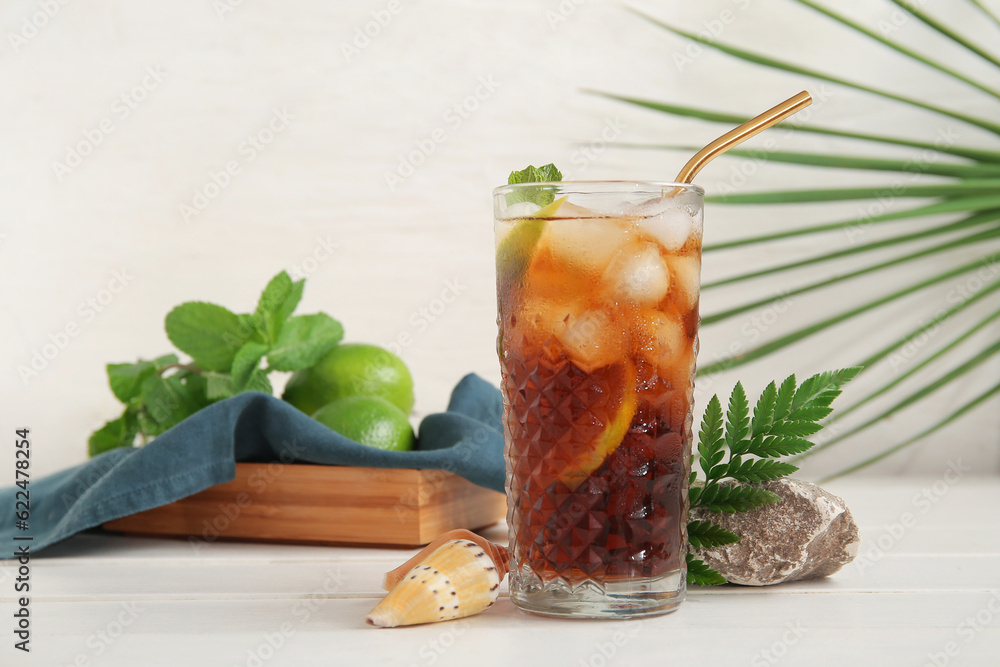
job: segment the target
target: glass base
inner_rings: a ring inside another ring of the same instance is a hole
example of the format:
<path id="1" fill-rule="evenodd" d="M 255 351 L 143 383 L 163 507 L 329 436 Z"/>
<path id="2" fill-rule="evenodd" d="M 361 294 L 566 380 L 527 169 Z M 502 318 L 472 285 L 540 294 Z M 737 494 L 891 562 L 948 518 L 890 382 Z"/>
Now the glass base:
<path id="1" fill-rule="evenodd" d="M 683 569 L 671 572 L 656 578 L 631 578 L 600 583 L 588 579 L 572 587 L 560 577 L 544 582 L 525 565 L 517 577 L 512 570 L 510 582 L 510 598 L 519 609 L 533 613 L 549 616 L 578 618 L 627 619 L 664 614 L 676 610 L 684 599 L 686 590 L 686 573 Z"/>

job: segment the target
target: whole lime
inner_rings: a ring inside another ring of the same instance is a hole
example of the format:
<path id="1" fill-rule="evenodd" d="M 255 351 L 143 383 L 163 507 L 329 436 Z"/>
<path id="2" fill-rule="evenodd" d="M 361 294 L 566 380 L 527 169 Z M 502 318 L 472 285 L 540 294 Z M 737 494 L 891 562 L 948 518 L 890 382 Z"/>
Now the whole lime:
<path id="1" fill-rule="evenodd" d="M 312 414 L 332 401 L 349 396 L 375 396 L 384 398 L 408 415 L 414 404 L 413 384 L 411 374 L 402 360 L 390 351 L 375 345 L 355 343 L 338 345 L 314 366 L 294 373 L 289 380 L 283 394 L 283 399 L 307 414 Z"/>
<path id="2" fill-rule="evenodd" d="M 370 396 L 352 396 L 336 400 L 318 410 L 312 417 L 337 432 L 359 443 L 380 449 L 399 451 L 409 451 L 413 449 L 414 441 L 414 433 L 406 415 L 397 406 L 382 398 Z"/>

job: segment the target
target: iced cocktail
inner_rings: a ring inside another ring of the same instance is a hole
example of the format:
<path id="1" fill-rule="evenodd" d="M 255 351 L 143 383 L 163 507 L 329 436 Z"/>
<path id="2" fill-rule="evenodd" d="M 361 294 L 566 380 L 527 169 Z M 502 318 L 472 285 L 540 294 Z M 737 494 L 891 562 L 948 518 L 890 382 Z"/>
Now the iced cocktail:
<path id="1" fill-rule="evenodd" d="M 494 191 L 499 323 L 498 351 L 502 370 L 510 555 L 510 594 L 520 608 L 550 615 L 617 617 L 661 613 L 674 609 L 684 597 L 688 474 L 691 443 L 692 398 L 699 316 L 703 191 L 695 185 L 620 182 L 561 182 L 503 186 Z"/>

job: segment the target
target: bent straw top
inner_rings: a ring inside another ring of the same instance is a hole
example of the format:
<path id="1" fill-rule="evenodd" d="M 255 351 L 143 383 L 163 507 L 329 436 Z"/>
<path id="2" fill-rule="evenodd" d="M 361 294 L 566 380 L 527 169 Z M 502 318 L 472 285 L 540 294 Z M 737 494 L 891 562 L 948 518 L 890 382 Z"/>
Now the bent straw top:
<path id="1" fill-rule="evenodd" d="M 693 156 L 678 173 L 675 183 L 691 183 L 696 174 L 712 159 L 808 106 L 812 103 L 812 98 L 808 91 L 803 91 L 728 132 L 707 145 Z"/>

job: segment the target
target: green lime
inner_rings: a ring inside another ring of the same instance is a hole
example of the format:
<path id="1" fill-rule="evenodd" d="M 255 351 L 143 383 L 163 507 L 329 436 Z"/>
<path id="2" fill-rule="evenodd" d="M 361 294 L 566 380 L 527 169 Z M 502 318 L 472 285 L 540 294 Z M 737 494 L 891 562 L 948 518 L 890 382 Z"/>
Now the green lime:
<path id="1" fill-rule="evenodd" d="M 401 359 L 386 349 L 371 344 L 340 344 L 313 367 L 295 372 L 289 380 L 283 394 L 283 399 L 307 414 L 312 414 L 332 401 L 349 396 L 376 396 L 386 399 L 408 415 L 414 403 L 412 376 Z"/>
<path id="2" fill-rule="evenodd" d="M 497 268 L 501 284 L 514 284 L 520 280 L 529 265 L 538 241 L 544 230 L 549 218 L 555 214 L 568 197 L 564 196 L 532 214 L 520 220 L 501 241 L 497 249 Z"/>
<path id="3" fill-rule="evenodd" d="M 362 444 L 379 449 L 399 451 L 409 451 L 413 449 L 414 441 L 414 433 L 406 415 L 397 406 L 382 398 L 371 396 L 352 396 L 336 400 L 318 410 L 312 417 L 316 420 L 344 436 Z"/>

